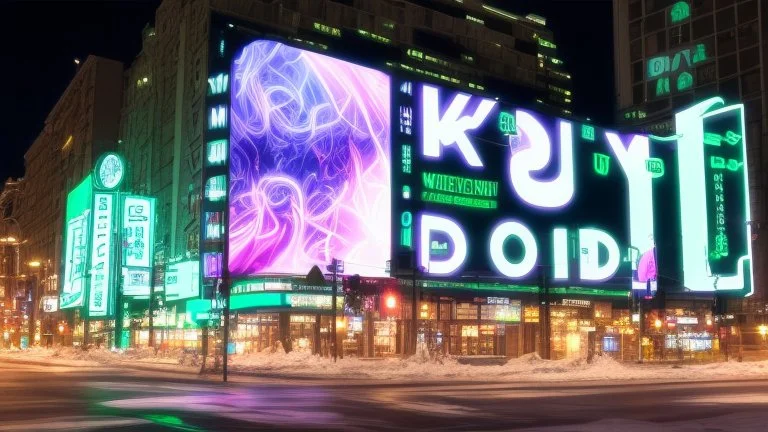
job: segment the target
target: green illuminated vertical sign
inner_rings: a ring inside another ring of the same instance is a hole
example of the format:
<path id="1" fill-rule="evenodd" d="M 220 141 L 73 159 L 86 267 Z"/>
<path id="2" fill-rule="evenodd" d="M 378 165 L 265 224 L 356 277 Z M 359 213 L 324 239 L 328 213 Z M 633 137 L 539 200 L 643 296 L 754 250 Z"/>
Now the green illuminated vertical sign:
<path id="1" fill-rule="evenodd" d="M 413 225 L 413 218 L 411 212 L 406 211 L 401 214 L 401 232 L 400 245 L 408 248 L 412 247 Z"/>
<path id="2" fill-rule="evenodd" d="M 607 155 L 599 153 L 593 153 L 593 166 L 595 173 L 602 176 L 606 176 L 609 174 L 610 166 L 610 157 Z"/>
<path id="3" fill-rule="evenodd" d="M 584 124 L 586 125 L 582 125 L 581 129 L 581 133 L 582 139 L 593 141 L 595 140 L 595 130 L 593 126 Z"/>
<path id="4" fill-rule="evenodd" d="M 403 144 L 401 147 L 402 155 L 402 172 L 408 174 L 412 173 L 412 150 L 411 146 L 407 144 Z"/>
<path id="5" fill-rule="evenodd" d="M 123 261 L 125 266 L 132 267 L 149 268 L 153 266 L 154 226 L 154 216 L 155 198 L 136 196 L 124 196 L 122 226 L 123 240 Z"/>
<path id="6" fill-rule="evenodd" d="M 222 165 L 227 161 L 227 156 L 228 140 L 224 139 L 217 140 L 211 141 L 207 143 L 206 160 L 209 166 L 215 166 Z"/>
<path id="7" fill-rule="evenodd" d="M 65 259 L 63 277 L 60 293 L 60 308 L 64 309 L 83 306 L 86 289 L 89 259 L 88 254 L 88 242 L 90 238 L 92 198 L 93 191 L 92 178 L 90 175 L 68 194 L 66 211 L 64 247 L 63 255 Z"/>
<path id="8" fill-rule="evenodd" d="M 676 129 L 678 136 L 678 163 L 681 203 L 680 219 L 682 232 L 684 285 L 693 290 L 742 290 L 746 295 L 754 291 L 750 217 L 750 208 L 745 139 L 744 134 L 744 108 L 742 104 L 719 107 L 723 105 L 722 98 L 712 98 L 676 114 Z M 707 254 L 702 257 L 702 250 Z"/>
<path id="9" fill-rule="evenodd" d="M 93 227 L 91 239 L 90 279 L 88 309 L 88 316 L 93 317 L 104 317 L 110 314 L 110 299 L 114 288 L 112 271 L 113 249 L 112 235 L 114 216 L 114 194 L 108 193 L 96 193 L 94 197 L 93 210 Z"/>
<path id="10" fill-rule="evenodd" d="M 221 73 L 217 75 L 208 78 L 209 88 L 209 95 L 216 95 L 221 94 L 227 91 L 228 87 L 229 75 L 224 73 Z"/>

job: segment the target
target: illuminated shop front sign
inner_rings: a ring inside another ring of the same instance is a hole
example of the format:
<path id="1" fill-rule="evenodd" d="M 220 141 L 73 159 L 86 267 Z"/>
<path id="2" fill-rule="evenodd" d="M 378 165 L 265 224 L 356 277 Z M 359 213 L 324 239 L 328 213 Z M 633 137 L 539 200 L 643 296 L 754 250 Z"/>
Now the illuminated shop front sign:
<path id="1" fill-rule="evenodd" d="M 67 195 L 64 247 L 64 272 L 60 296 L 60 308 L 64 309 L 83 306 L 86 292 L 89 257 L 88 252 L 88 244 L 90 239 L 92 196 L 93 192 L 92 177 L 89 175 L 74 189 Z"/>
<path id="2" fill-rule="evenodd" d="M 306 274 L 315 265 L 324 268 L 332 258 L 344 260 L 347 274 L 385 276 L 385 266 L 390 257 L 391 198 L 390 79 L 386 74 L 341 60 L 271 41 L 255 41 L 245 46 L 233 59 L 231 74 L 231 90 L 228 240 L 229 244 L 228 266 L 232 276 L 250 276 L 264 274 Z M 435 179 L 435 195 L 446 193 L 439 189 L 450 188 L 453 180 Z M 395 147 L 401 153 L 403 167 L 409 164 L 410 152 L 407 148 Z M 206 193 L 212 201 L 218 196 L 218 185 L 206 186 Z M 405 126 L 413 114 L 403 109 L 400 113 Z M 335 30 L 319 24 L 315 29 L 334 35 Z M 404 126 L 404 133 L 412 131 Z"/>
<path id="3" fill-rule="evenodd" d="M 128 196 L 124 198 L 123 209 L 122 229 L 123 235 L 123 254 L 124 264 L 129 267 L 140 267 L 149 268 L 152 264 L 152 252 L 154 241 L 154 198 L 134 196 Z"/>
<path id="4" fill-rule="evenodd" d="M 90 317 L 100 317 L 109 315 L 112 282 L 112 251 L 113 245 L 112 236 L 114 213 L 114 195 L 110 193 L 95 193 L 94 197 L 93 212 L 93 229 L 91 239 L 91 260 L 88 311 Z"/>

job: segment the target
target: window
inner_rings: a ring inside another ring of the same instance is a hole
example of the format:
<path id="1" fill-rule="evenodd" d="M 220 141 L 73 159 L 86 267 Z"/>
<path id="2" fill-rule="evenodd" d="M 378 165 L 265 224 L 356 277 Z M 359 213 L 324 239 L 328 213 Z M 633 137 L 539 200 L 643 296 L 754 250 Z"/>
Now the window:
<path id="1" fill-rule="evenodd" d="M 740 99 L 739 94 L 739 80 L 738 76 L 733 78 L 725 81 L 720 81 L 720 94 L 727 100 L 736 100 Z"/>
<path id="2" fill-rule="evenodd" d="M 629 25 L 629 37 L 631 41 L 640 37 L 642 33 L 641 23 L 640 19 L 636 21 L 632 22 Z"/>
<path id="3" fill-rule="evenodd" d="M 745 48 L 757 44 L 759 39 L 759 34 L 758 21 L 753 21 L 753 22 L 739 26 L 738 29 L 738 38 L 740 47 Z"/>
<path id="4" fill-rule="evenodd" d="M 723 32 L 717 35 L 717 51 L 719 55 L 730 54 L 736 51 L 737 46 L 736 41 L 736 32 L 733 30 L 729 31 Z"/>
<path id="5" fill-rule="evenodd" d="M 650 35 L 645 38 L 645 57 L 656 55 L 660 50 L 658 44 L 658 40 L 656 35 Z"/>
<path id="6" fill-rule="evenodd" d="M 663 10 L 652 15 L 647 16 L 644 21 L 644 31 L 647 33 L 659 30 L 665 27 L 666 19 L 665 21 L 666 15 Z"/>
<path id="7" fill-rule="evenodd" d="M 714 83 L 709 85 L 700 87 L 695 89 L 694 94 L 695 99 L 699 100 L 703 100 L 717 95 L 718 93 L 717 84 Z"/>
<path id="8" fill-rule="evenodd" d="M 744 71 L 758 65 L 759 63 L 759 54 L 758 47 L 754 47 L 752 48 L 740 51 L 739 56 L 739 65 L 741 70 Z"/>
<path id="9" fill-rule="evenodd" d="M 641 59 L 643 57 L 642 46 L 642 39 L 638 39 L 630 43 L 630 60 L 633 61 Z"/>
<path id="10" fill-rule="evenodd" d="M 686 43 L 690 41 L 690 24 L 686 24 L 673 27 L 669 30 L 669 47 L 672 48 Z"/>
<path id="11" fill-rule="evenodd" d="M 713 6 L 714 0 L 693 0 L 692 3 L 693 15 L 699 15 L 713 11 Z"/>
<path id="12" fill-rule="evenodd" d="M 666 41 L 667 41 L 666 35 L 667 35 L 666 31 L 662 31 L 656 34 L 657 46 L 658 51 L 662 52 L 666 50 L 667 49 L 667 45 Z"/>
<path id="13" fill-rule="evenodd" d="M 633 63 L 632 66 L 632 82 L 634 83 L 639 82 L 643 80 L 644 73 L 643 66 L 643 61 L 638 61 L 640 62 Z"/>
<path id="14" fill-rule="evenodd" d="M 644 91 L 643 86 L 642 84 L 638 84 L 633 87 L 633 105 L 638 105 L 643 103 L 644 101 Z"/>
<path id="15" fill-rule="evenodd" d="M 716 81 L 716 72 L 715 63 L 710 63 L 696 67 L 696 84 L 700 86 L 711 83 Z"/>
<path id="16" fill-rule="evenodd" d="M 738 6 L 738 19 L 739 23 L 744 23 L 752 20 L 756 18 L 758 14 L 757 0 L 750 0 L 750 1 L 743 3 Z"/>
<path id="17" fill-rule="evenodd" d="M 719 10 L 716 14 L 717 30 L 720 31 L 724 30 L 729 29 L 735 26 L 736 22 L 735 13 L 735 7 L 731 7 L 720 11 Z"/>
<path id="18" fill-rule="evenodd" d="M 629 8 L 629 19 L 632 20 L 636 19 L 642 16 L 642 3 L 640 0 L 636 0 L 636 1 L 630 3 Z"/>
<path id="19" fill-rule="evenodd" d="M 703 18 L 697 20 L 692 23 L 692 31 L 694 40 L 707 36 L 714 33 L 714 22 L 713 17 L 714 16 L 710 15 Z"/>
<path id="20" fill-rule="evenodd" d="M 737 62 L 736 55 L 730 55 L 726 57 L 721 57 L 718 62 L 718 70 L 719 78 L 722 79 L 728 76 L 736 73 L 737 68 L 736 66 Z"/>
<path id="21" fill-rule="evenodd" d="M 759 93 L 761 89 L 761 84 L 760 75 L 759 71 L 754 71 L 749 73 L 748 73 L 741 76 L 741 81 L 742 97 L 754 94 Z"/>

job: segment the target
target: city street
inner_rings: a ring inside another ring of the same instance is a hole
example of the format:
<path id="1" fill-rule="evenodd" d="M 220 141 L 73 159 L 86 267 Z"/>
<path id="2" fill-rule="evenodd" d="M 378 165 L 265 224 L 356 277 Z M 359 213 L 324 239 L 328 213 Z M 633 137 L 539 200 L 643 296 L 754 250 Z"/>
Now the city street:
<path id="1" fill-rule="evenodd" d="M 768 400 L 768 380 L 673 383 L 602 382 L 509 384 L 487 383 L 434 383 L 309 380 L 295 381 L 234 376 L 228 385 L 216 381 L 218 377 L 200 378 L 191 374 L 144 371 L 103 367 L 50 366 L 0 362 L 1 383 L 0 412 L 0 431 L 93 430 L 176 430 L 187 431 L 299 429 L 334 430 L 493 430 L 621 431 L 648 430 L 677 431 L 690 430 L 735 431 L 764 430 Z"/>

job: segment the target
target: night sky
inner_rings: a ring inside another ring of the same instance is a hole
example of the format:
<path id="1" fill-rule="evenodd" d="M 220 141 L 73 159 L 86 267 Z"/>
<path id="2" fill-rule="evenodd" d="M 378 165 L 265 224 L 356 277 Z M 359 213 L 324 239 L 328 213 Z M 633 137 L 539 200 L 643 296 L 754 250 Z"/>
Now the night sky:
<path id="1" fill-rule="evenodd" d="M 0 8 L 0 35 L 4 48 L 0 54 L 0 72 L 5 89 L 1 111 L 0 148 L 5 151 L 0 160 L 0 180 L 23 175 L 23 155 L 42 129 L 45 118 L 75 73 L 74 57 L 84 59 L 90 54 L 116 59 L 128 66 L 141 47 L 141 31 L 145 24 L 152 22 L 160 0 L 125 1 L 11 1 Z M 554 31 L 559 54 L 573 78 L 575 115 L 591 117 L 597 124 L 610 125 L 613 119 L 612 2 L 607 0 L 488 0 L 488 3 L 518 14 L 536 13 L 547 18 L 547 26 Z"/>

